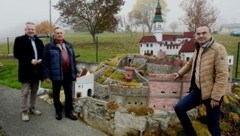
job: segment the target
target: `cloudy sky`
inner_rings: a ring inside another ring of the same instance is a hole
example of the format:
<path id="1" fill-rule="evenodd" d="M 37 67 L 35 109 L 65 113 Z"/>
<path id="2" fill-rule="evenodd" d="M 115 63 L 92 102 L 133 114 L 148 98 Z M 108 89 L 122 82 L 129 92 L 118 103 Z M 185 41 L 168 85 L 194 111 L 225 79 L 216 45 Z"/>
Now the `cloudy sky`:
<path id="1" fill-rule="evenodd" d="M 23 33 L 24 27 L 25 22 L 30 21 L 34 21 L 32 22 L 38 23 L 45 20 L 49 20 L 49 0 L 0 0 L 0 36 L 15 36 Z M 218 24 L 227 23 L 240 23 L 240 10 L 239 6 L 240 4 L 240 0 L 213 0 L 213 5 L 217 7 L 221 11 L 217 22 Z M 178 5 L 182 0 L 166 0 L 168 4 L 169 13 L 167 15 L 167 23 L 174 21 L 178 21 L 184 14 L 182 10 Z M 126 14 L 131 10 L 133 6 L 136 2 L 136 0 L 125 0 L 125 4 L 122 8 L 121 14 Z M 55 22 L 59 16 L 58 11 L 51 7 L 52 11 L 52 22 Z M 52 5 L 56 4 L 60 0 L 52 0 Z M 166 27 L 169 25 L 167 24 Z M 181 24 L 181 22 L 178 23 Z"/>

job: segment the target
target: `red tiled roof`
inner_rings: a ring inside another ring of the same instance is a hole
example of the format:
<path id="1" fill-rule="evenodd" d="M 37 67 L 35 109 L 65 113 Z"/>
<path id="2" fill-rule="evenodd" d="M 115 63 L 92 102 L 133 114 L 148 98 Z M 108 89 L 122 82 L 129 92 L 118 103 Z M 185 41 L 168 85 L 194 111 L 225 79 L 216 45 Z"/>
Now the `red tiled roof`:
<path id="1" fill-rule="evenodd" d="M 189 40 L 191 41 L 187 41 L 183 44 L 181 50 L 180 48 L 180 52 L 194 52 L 195 48 L 194 39 Z"/>
<path id="2" fill-rule="evenodd" d="M 175 41 L 176 38 L 193 38 L 194 34 L 194 32 L 184 32 L 183 35 L 163 35 L 162 37 L 162 41 Z M 139 42 L 140 43 L 153 42 L 157 42 L 157 40 L 155 36 L 153 35 L 151 36 L 143 36 Z"/>
<path id="3" fill-rule="evenodd" d="M 80 76 L 81 77 L 86 75 L 88 71 L 85 69 L 83 69 Z"/>
<path id="4" fill-rule="evenodd" d="M 139 42 L 140 43 L 153 42 L 157 42 L 156 37 L 154 36 L 143 36 Z"/>
<path id="5" fill-rule="evenodd" d="M 196 32 L 184 32 L 183 35 L 184 38 L 193 38 L 195 33 Z"/>
<path id="6" fill-rule="evenodd" d="M 163 41 L 174 41 L 176 39 L 178 35 L 163 35 Z"/>

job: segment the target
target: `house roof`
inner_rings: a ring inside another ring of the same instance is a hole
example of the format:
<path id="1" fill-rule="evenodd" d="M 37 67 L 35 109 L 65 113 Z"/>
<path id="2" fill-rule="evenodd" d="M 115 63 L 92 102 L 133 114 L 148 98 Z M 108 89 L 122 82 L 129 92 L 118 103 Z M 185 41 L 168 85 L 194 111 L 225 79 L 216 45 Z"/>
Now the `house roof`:
<path id="1" fill-rule="evenodd" d="M 194 52 L 195 50 L 195 48 L 194 39 L 189 40 L 191 41 L 187 41 L 183 43 L 182 47 L 179 52 L 183 52 L 181 53 L 186 52 Z"/>
<path id="2" fill-rule="evenodd" d="M 160 43 L 160 42 L 164 43 L 164 41 L 174 41 L 178 38 L 193 38 L 194 36 L 194 32 L 184 32 L 183 35 L 172 35 L 166 34 L 162 36 L 162 41 L 157 41 L 156 37 L 154 35 L 150 36 L 143 36 L 139 42 L 140 43 L 152 42 L 156 42 Z"/>
<path id="3" fill-rule="evenodd" d="M 162 39 L 163 37 L 163 41 L 173 41 L 179 36 L 177 35 L 163 35 Z"/>
<path id="4" fill-rule="evenodd" d="M 157 42 L 156 37 L 154 36 L 143 36 L 139 42 L 140 43 L 153 42 Z"/>
<path id="5" fill-rule="evenodd" d="M 184 38 L 193 38 L 195 33 L 196 32 L 184 32 L 183 35 Z"/>

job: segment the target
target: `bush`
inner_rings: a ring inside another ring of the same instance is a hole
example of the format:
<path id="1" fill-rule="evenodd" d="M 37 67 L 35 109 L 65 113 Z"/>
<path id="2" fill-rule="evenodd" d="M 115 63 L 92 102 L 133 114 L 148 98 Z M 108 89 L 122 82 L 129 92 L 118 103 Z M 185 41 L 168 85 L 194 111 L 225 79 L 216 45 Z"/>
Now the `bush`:
<path id="1" fill-rule="evenodd" d="M 137 116 L 138 116 L 151 115 L 149 116 L 153 115 L 154 111 L 152 108 L 141 106 L 131 106 L 133 107 L 128 107 L 127 109 L 128 113 L 133 113 Z"/>
<path id="2" fill-rule="evenodd" d="M 111 102 L 107 103 L 107 109 L 110 110 L 117 110 L 119 107 L 120 106 L 116 103 Z"/>

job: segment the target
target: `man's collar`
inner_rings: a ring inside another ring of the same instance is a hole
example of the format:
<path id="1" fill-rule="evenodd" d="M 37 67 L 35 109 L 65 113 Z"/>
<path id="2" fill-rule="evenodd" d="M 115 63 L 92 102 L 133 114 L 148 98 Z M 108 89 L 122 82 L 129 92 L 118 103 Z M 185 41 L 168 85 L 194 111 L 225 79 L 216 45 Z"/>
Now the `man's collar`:
<path id="1" fill-rule="evenodd" d="M 214 39 L 212 38 L 211 37 L 208 41 L 203 44 L 200 45 L 199 43 L 200 47 L 205 48 L 207 48 L 210 44 L 208 43 L 212 43 L 210 42 Z"/>

